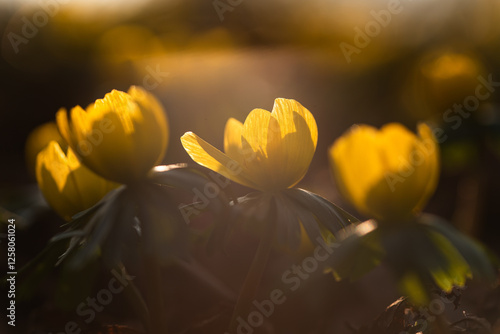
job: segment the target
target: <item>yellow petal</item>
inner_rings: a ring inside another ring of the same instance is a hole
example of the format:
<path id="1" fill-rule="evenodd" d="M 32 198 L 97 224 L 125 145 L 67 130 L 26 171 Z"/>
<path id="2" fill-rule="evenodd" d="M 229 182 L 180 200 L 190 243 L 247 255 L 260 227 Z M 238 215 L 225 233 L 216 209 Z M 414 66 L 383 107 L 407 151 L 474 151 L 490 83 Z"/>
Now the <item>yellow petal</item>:
<path id="1" fill-rule="evenodd" d="M 306 132 L 294 122 L 294 117 L 295 113 L 299 114 L 304 119 L 308 129 L 308 135 L 313 144 L 314 148 L 316 148 L 318 139 L 318 133 L 316 121 L 310 111 L 304 107 L 298 102 L 292 99 L 277 98 L 275 101 L 272 112 L 273 116 L 275 116 L 279 123 L 281 128 L 282 139 L 287 134 L 295 132 Z"/>
<path id="2" fill-rule="evenodd" d="M 39 186 L 47 201 L 59 215 L 69 221 L 74 214 L 90 207 L 96 203 L 108 192 L 119 185 L 108 181 L 93 173 L 79 162 L 76 156 L 70 147 L 66 156 L 57 142 L 51 141 L 45 149 L 38 154 L 37 159 L 36 175 Z"/>
<path id="3" fill-rule="evenodd" d="M 71 176 L 72 170 L 75 166 L 70 166 L 65 156 L 57 142 L 53 141 L 37 156 L 37 180 L 42 191 L 49 204 L 54 208 L 56 212 L 69 221 L 70 216 L 79 211 L 81 199 L 78 192 L 75 187 L 74 181 Z"/>
<path id="4" fill-rule="evenodd" d="M 366 195 L 365 201 L 369 211 L 376 215 L 377 218 L 383 218 L 388 220 L 407 219 L 414 211 L 414 209 L 419 200 L 424 185 L 429 174 L 427 170 L 414 165 L 412 161 L 413 156 L 419 155 L 419 147 L 417 137 L 410 131 L 400 124 L 394 123 L 383 126 L 378 132 L 376 141 L 379 158 L 379 164 L 382 170 L 382 174 L 377 183 L 372 184 Z"/>
<path id="5" fill-rule="evenodd" d="M 37 164 L 37 179 L 41 190 L 45 198 L 51 207 L 62 217 L 66 220 L 70 220 L 72 215 L 78 212 L 78 209 L 71 200 L 71 199 L 66 196 L 62 196 L 55 181 L 52 177 L 52 173 L 46 168 L 47 166 L 43 163 Z"/>
<path id="6" fill-rule="evenodd" d="M 127 93 L 114 90 L 106 95 L 103 99 L 99 99 L 85 110 L 78 106 L 71 110 L 71 124 L 68 120 L 66 110 L 59 111 L 56 117 L 61 132 L 84 164 L 103 177 L 123 183 L 131 182 L 143 178 L 151 168 L 162 160 L 168 144 L 168 121 L 161 105 L 151 94 L 138 87 L 132 86 Z"/>
<path id="7" fill-rule="evenodd" d="M 335 180 L 338 188 L 345 197 L 363 213 L 368 214 L 369 211 L 366 205 L 365 198 L 366 194 L 373 185 L 382 177 L 384 170 L 378 155 L 378 146 L 376 142 L 377 134 L 377 129 L 366 125 L 357 125 L 352 127 L 349 131 L 334 142 L 329 151 L 329 156 Z"/>
<path id="8" fill-rule="evenodd" d="M 383 160 L 385 170 L 395 171 L 405 167 L 406 160 L 408 159 L 416 143 L 416 136 L 402 125 L 398 123 L 390 123 L 383 126 L 377 133 L 378 152 Z"/>
<path id="9" fill-rule="evenodd" d="M 157 156 L 154 164 L 160 163 L 163 158 L 168 146 L 169 138 L 169 122 L 161 104 L 154 96 L 138 86 L 131 86 L 128 93 L 144 112 L 142 114 L 144 119 L 140 126 L 146 130 L 138 131 L 138 141 L 136 146 L 140 149 L 145 148 L 153 152 L 145 155 L 150 156 Z M 160 152 L 160 155 L 153 153 L 155 152 Z M 152 137 L 156 140 L 151 141 Z"/>
<path id="10" fill-rule="evenodd" d="M 225 177 L 243 185 L 254 188 L 258 188 L 256 184 L 253 183 L 243 167 L 236 161 L 232 159 L 202 139 L 192 132 L 186 132 L 181 138 L 182 145 L 186 151 L 194 161 L 203 166 L 217 172 Z"/>
<path id="11" fill-rule="evenodd" d="M 272 114 L 262 109 L 254 109 L 247 117 L 243 126 L 242 141 L 242 148 L 244 152 L 251 152 L 245 156 L 244 163 L 253 179 L 260 185 L 260 189 L 270 190 L 275 189 L 285 189 L 293 186 L 303 178 L 309 166 L 315 151 L 315 146 L 317 142 L 317 129 L 315 121 L 310 112 L 294 100 L 276 99 Z"/>
<path id="12" fill-rule="evenodd" d="M 92 109 L 92 114 L 77 106 L 71 110 L 72 127 L 76 136 L 76 144 L 70 145 L 80 157 L 83 163 L 96 173 L 106 178 L 114 180 L 124 180 L 130 176 L 135 177 L 136 175 L 135 168 L 136 164 L 129 163 L 135 159 L 139 160 L 138 156 L 134 157 L 133 142 L 130 133 L 126 133 L 131 129 L 126 130 L 122 122 L 122 118 L 119 113 L 104 109 L 107 106 L 102 102 Z"/>
<path id="13" fill-rule="evenodd" d="M 36 165 L 36 161 L 38 153 L 42 150 L 53 140 L 57 141 L 65 150 L 67 147 L 67 142 L 62 138 L 55 122 L 48 122 L 38 126 L 33 130 L 30 133 L 26 140 L 25 149 L 25 155 L 26 163 L 29 173 L 33 176 L 35 176 Z"/>
<path id="14" fill-rule="evenodd" d="M 56 141 L 52 141 L 48 144 L 47 148 L 40 153 L 37 158 L 37 165 L 39 166 L 37 169 L 37 176 L 40 178 L 39 174 L 42 166 L 50 173 L 52 174 L 58 191 L 62 193 L 62 191 L 66 185 L 67 180 L 71 170 L 67 163 L 65 163 L 66 158 L 60 147 Z M 43 184 L 44 179 L 41 179 L 41 183 Z"/>
<path id="15" fill-rule="evenodd" d="M 112 182 L 100 177 L 84 166 L 80 164 L 77 157 L 69 147 L 67 155 L 67 159 L 68 165 L 72 166 L 72 172 L 70 175 L 79 197 L 80 202 L 79 205 L 84 208 L 88 208 L 92 206 L 109 191 L 119 186 L 119 183 Z M 67 189 L 64 191 L 72 191 L 71 189 Z"/>
<path id="16" fill-rule="evenodd" d="M 63 108 L 60 108 L 56 114 L 56 121 L 59 131 L 68 144 L 72 146 L 76 146 L 75 143 L 74 137 L 72 131 L 71 131 L 68 119 L 67 110 Z"/>
<path id="17" fill-rule="evenodd" d="M 248 172 L 249 176 L 255 183 L 259 185 L 258 189 L 275 188 L 274 184 L 278 181 L 279 173 L 274 169 L 275 165 L 273 162 L 277 159 L 275 150 L 269 155 L 268 150 L 272 150 L 272 144 L 276 145 L 276 141 L 268 139 L 268 134 L 272 134 L 269 128 L 271 117 L 271 113 L 262 109 L 254 109 L 248 115 L 243 125 L 242 135 L 241 139 L 242 143 L 242 153 L 243 159 L 241 164 Z M 275 158 L 270 160 L 270 156 Z"/>
<path id="18" fill-rule="evenodd" d="M 427 185 L 423 191 L 420 199 L 413 211 L 421 211 L 436 189 L 438 183 L 440 168 L 439 147 L 430 127 L 424 123 L 418 124 L 418 131 L 421 142 L 421 148 L 426 157 L 425 162 L 426 166 L 422 169 L 428 170 L 428 177 L 426 181 Z"/>
<path id="19" fill-rule="evenodd" d="M 357 126 L 336 141 L 330 149 L 330 158 L 334 176 L 341 192 L 362 212 L 372 217 L 387 220 L 402 220 L 420 211 L 434 190 L 436 185 L 439 168 L 438 149 L 430 128 L 425 125 L 419 126 L 419 133 L 418 137 L 400 124 L 393 123 L 385 126 L 380 130 L 367 126 Z"/>
<path id="20" fill-rule="evenodd" d="M 224 153 L 232 159 L 241 163 L 243 155 L 242 146 L 242 140 L 241 140 L 243 129 L 243 124 L 234 118 L 230 118 L 226 123 L 224 134 Z"/>
<path id="21" fill-rule="evenodd" d="M 218 170 L 223 159 L 230 158 L 232 162 L 238 162 L 242 170 L 245 180 L 239 182 L 245 184 L 252 183 L 254 188 L 265 191 L 271 191 L 285 189 L 291 187 L 301 180 L 308 168 L 313 156 L 317 142 L 317 127 L 314 119 L 310 112 L 294 100 L 276 99 L 274 108 L 272 113 L 262 109 L 255 109 L 250 112 L 243 124 L 234 119 L 229 119 L 225 126 L 224 147 L 227 156 L 223 158 L 212 150 L 210 163 L 205 161 L 205 166 L 213 166 L 213 170 Z M 201 144 L 196 142 L 197 150 Z"/>
<path id="22" fill-rule="evenodd" d="M 95 101 L 93 108 L 89 109 L 88 112 L 89 122 L 93 122 L 101 120 L 103 116 L 111 112 L 117 114 L 120 119 L 121 126 L 126 134 L 130 134 L 135 132 L 135 122 L 141 122 L 143 116 L 139 107 L 134 100 L 129 94 L 116 90 L 112 90 L 112 92 L 106 94 L 104 98 Z"/>
<path id="23" fill-rule="evenodd" d="M 262 160 L 268 156 L 267 152 L 268 134 L 268 129 L 271 116 L 271 112 L 261 109 L 254 109 L 249 114 L 245 120 L 242 131 L 242 145 L 244 150 L 250 148 L 253 153 L 257 154 L 259 160 Z M 246 153 L 247 159 L 248 161 L 248 153 Z"/>
<path id="24" fill-rule="evenodd" d="M 278 121 L 276 122 L 270 121 L 270 128 L 269 132 L 278 132 L 281 136 L 274 136 L 276 145 L 271 145 L 272 141 L 268 142 L 269 150 L 274 146 L 274 150 L 277 160 L 272 164 L 280 170 L 277 171 L 289 188 L 301 180 L 307 171 L 315 152 L 318 138 L 317 126 L 312 114 L 297 101 L 289 99 L 277 98 L 275 102 L 272 113 L 272 117 Z"/>
<path id="25" fill-rule="evenodd" d="M 373 187 L 367 198 L 368 205 L 378 210 L 380 215 L 390 219 L 400 219 L 419 212 L 432 194 L 435 188 L 439 171 L 438 154 L 438 149 L 430 128 L 423 124 L 419 126 L 419 136 L 417 136 L 401 125 L 393 124 L 382 128 L 380 135 L 385 143 L 378 150 L 390 153 L 391 163 L 386 168 L 385 180 Z M 388 173 L 394 176 L 393 181 L 388 178 Z"/>

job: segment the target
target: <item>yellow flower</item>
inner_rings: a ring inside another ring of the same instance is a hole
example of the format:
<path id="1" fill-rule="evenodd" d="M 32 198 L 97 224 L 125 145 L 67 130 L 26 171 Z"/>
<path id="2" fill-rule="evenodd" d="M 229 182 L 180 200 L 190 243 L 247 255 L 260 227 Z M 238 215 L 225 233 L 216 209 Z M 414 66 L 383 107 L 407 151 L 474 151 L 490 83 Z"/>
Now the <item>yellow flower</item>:
<path id="1" fill-rule="evenodd" d="M 156 98 L 141 88 L 132 86 L 127 93 L 115 90 L 105 95 L 104 99 L 98 99 L 84 111 L 79 105 L 71 109 L 71 121 L 70 123 L 65 109 L 59 110 L 56 116 L 58 126 L 62 135 L 84 164 L 98 174 L 108 179 L 123 183 L 130 183 L 144 178 L 149 170 L 162 160 L 168 144 L 168 121 L 163 109 Z"/>
<path id="2" fill-rule="evenodd" d="M 55 123 L 56 122 L 48 122 L 38 126 L 33 130 L 32 130 L 28 137 L 26 141 L 25 148 L 25 157 L 28 170 L 31 175 L 35 176 L 36 163 L 36 159 L 39 152 L 47 146 L 50 141 L 54 140 L 58 142 L 63 149 L 67 149 L 67 144 L 60 134 Z"/>
<path id="3" fill-rule="evenodd" d="M 486 99 L 489 97 L 490 93 L 486 87 L 482 87 L 480 78 L 488 74 L 478 57 L 473 54 L 450 52 L 440 52 L 432 51 L 426 55 L 418 62 L 418 66 L 413 70 L 414 74 L 410 79 L 404 93 L 409 111 L 412 112 L 417 119 L 425 119 L 438 116 L 442 118 L 443 111 L 451 107 L 459 101 L 469 100 L 469 96 L 476 94 L 475 98 Z"/>
<path id="4" fill-rule="evenodd" d="M 107 193 L 119 185 L 107 180 L 95 174 L 79 162 L 73 151 L 69 147 L 66 155 L 56 141 L 51 141 L 46 148 L 39 153 L 37 157 L 36 175 L 39 186 L 43 194 L 47 201 L 51 206 L 60 216 L 69 221 L 74 214 L 89 208 L 98 202 Z"/>
<path id="5" fill-rule="evenodd" d="M 437 184 L 439 169 L 439 155 L 438 146 L 430 128 L 424 124 L 418 125 L 418 137 L 400 124 L 391 123 L 378 130 L 368 125 L 357 125 L 337 140 L 329 149 L 329 156 L 333 174 L 339 189 L 343 194 L 360 212 L 380 220 L 394 221 L 407 219 L 421 210 L 434 191 Z"/>
<path id="6" fill-rule="evenodd" d="M 288 99 L 278 98 L 275 102 L 272 112 L 261 109 L 252 110 L 243 124 L 232 117 L 226 122 L 224 137 L 224 153 L 209 144 L 192 132 L 187 132 L 181 137 L 182 145 L 194 161 L 201 165 L 213 170 L 230 179 L 245 186 L 264 191 L 274 191 L 290 188 L 299 182 L 305 174 L 310 164 L 316 148 L 318 135 L 316 122 L 312 114 L 297 101 Z"/>

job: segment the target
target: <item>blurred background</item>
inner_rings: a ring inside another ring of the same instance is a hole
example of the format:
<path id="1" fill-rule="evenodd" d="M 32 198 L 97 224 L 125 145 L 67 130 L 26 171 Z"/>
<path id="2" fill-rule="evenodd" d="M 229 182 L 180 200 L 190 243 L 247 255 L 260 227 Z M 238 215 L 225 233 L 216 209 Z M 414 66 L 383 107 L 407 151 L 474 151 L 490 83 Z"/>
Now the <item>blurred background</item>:
<path id="1" fill-rule="evenodd" d="M 313 113 L 319 126 L 319 144 L 309 172 L 299 186 L 317 192 L 350 211 L 355 212 L 338 194 L 328 169 L 327 148 L 354 123 L 364 123 L 379 126 L 396 120 L 414 130 L 418 122 L 428 122 L 441 131 L 442 172 L 438 188 L 426 211 L 436 213 L 451 221 L 460 230 L 478 239 L 499 253 L 500 125 L 499 91 L 500 87 L 500 1 L 430 0 L 305 0 L 137 0 L 121 1 L 47 0 L 19 1 L 0 0 L 0 154 L 1 158 L 0 197 L 3 218 L 13 212 L 24 218 L 26 232 L 19 237 L 18 255 L 20 263 L 33 257 L 59 228 L 40 198 L 32 172 L 37 145 L 44 131 L 28 139 L 31 131 L 51 120 L 59 108 L 84 107 L 113 89 L 126 91 L 130 85 L 142 85 L 161 100 L 170 120 L 170 142 L 164 163 L 191 162 L 178 140 L 185 131 L 193 131 L 217 147 L 222 148 L 224 123 L 231 116 L 242 121 L 253 108 L 272 109 L 274 99 L 280 97 L 296 99 Z M 372 287 L 382 284 L 376 273 L 343 295 L 332 308 L 342 309 L 347 300 L 368 298 L 372 303 L 365 304 L 356 325 L 371 319 L 394 300 L 395 293 L 374 292 Z M 348 316 L 340 312 L 337 320 L 322 324 L 341 333 Z"/>

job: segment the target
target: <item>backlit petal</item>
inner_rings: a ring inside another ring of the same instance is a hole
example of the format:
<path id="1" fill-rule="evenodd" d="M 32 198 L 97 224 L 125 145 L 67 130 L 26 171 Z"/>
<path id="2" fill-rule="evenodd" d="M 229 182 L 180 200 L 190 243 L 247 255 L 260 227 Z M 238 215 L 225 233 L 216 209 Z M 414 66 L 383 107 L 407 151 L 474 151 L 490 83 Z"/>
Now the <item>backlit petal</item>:
<path id="1" fill-rule="evenodd" d="M 47 147 L 38 154 L 37 159 L 36 175 L 39 186 L 47 201 L 56 212 L 66 220 L 70 220 L 73 215 L 81 211 L 89 208 L 102 198 L 108 192 L 118 186 L 118 184 L 106 180 L 95 174 L 81 164 L 70 147 L 66 156 L 57 142 L 51 141 Z"/>
<path id="2" fill-rule="evenodd" d="M 267 158 L 267 144 L 268 140 L 267 136 L 269 123 L 271 116 L 271 112 L 261 109 L 253 109 L 249 114 L 245 120 L 242 131 L 242 135 L 247 143 L 243 145 L 244 150 L 245 149 L 244 145 L 248 145 L 252 152 L 257 154 L 263 161 L 263 158 Z"/>
<path id="3" fill-rule="evenodd" d="M 224 134 L 224 151 L 227 156 L 236 161 L 241 162 L 243 152 L 242 151 L 242 143 L 241 138 L 243 130 L 243 124 L 239 121 L 231 117 L 226 123 Z"/>
<path id="4" fill-rule="evenodd" d="M 149 170 L 163 159 L 168 143 L 168 121 L 161 105 L 153 95 L 138 87 L 132 86 L 127 93 L 114 90 L 102 99 L 98 99 L 85 110 L 78 106 L 71 110 L 70 123 L 65 110 L 58 111 L 57 117 L 58 125 L 63 136 L 69 143 L 82 162 L 95 172 L 106 178 L 120 182 L 126 183 L 144 178 Z"/>
<path id="5" fill-rule="evenodd" d="M 79 210 L 72 199 L 67 196 L 62 196 L 62 190 L 59 189 L 59 185 L 54 178 L 53 169 L 50 169 L 50 163 L 47 158 L 47 154 L 42 151 L 39 154 L 37 160 L 37 169 L 36 171 L 38 184 L 45 198 L 51 207 L 62 217 L 67 220 L 70 220 L 70 217 Z"/>
<path id="6" fill-rule="evenodd" d="M 318 137 L 317 126 L 312 114 L 297 101 L 288 99 L 278 98 L 275 102 L 272 113 L 273 118 L 277 120 L 274 126 L 272 120 L 270 123 L 270 131 L 276 132 L 280 133 L 280 137 L 276 136 L 276 143 L 274 151 L 277 159 L 273 164 L 279 168 L 278 174 L 288 183 L 288 188 L 299 182 L 305 174 L 312 160 L 316 148 Z M 272 141 L 268 145 L 273 148 Z"/>
<path id="7" fill-rule="evenodd" d="M 212 157 L 204 165 L 217 171 L 221 169 L 220 165 L 222 160 L 230 158 L 232 162 L 238 162 L 243 171 L 244 179 L 241 183 L 248 185 L 252 183 L 254 188 L 264 191 L 282 190 L 293 186 L 303 178 L 310 164 L 317 144 L 317 127 L 314 119 L 310 112 L 294 100 L 276 99 L 273 112 L 262 109 L 255 109 L 250 112 L 243 124 L 231 117 L 226 124 L 224 138 L 224 149 L 227 155 L 224 159 L 210 145 L 211 154 L 207 154 Z M 208 158 L 204 157 L 192 158 L 196 161 Z M 196 141 L 196 146 L 199 150 L 200 143 Z M 204 154 L 208 153 L 204 149 Z"/>
<path id="8" fill-rule="evenodd" d="M 259 189 L 273 188 L 278 174 L 273 168 L 273 164 L 274 160 L 270 159 L 268 150 L 272 149 L 272 145 L 267 145 L 270 141 L 268 137 L 271 114 L 270 112 L 262 109 L 253 109 L 247 117 L 243 125 L 242 138 L 242 154 L 243 158 L 241 164 L 248 172 L 249 176 L 256 184 L 260 185 Z M 275 154 L 274 150 L 272 153 Z"/>
<path id="9" fill-rule="evenodd" d="M 75 146 L 74 134 L 70 128 L 70 126 L 68 118 L 67 110 L 63 108 L 60 108 L 56 114 L 56 123 L 58 127 L 59 131 L 61 135 L 69 145 Z"/>
<path id="10" fill-rule="evenodd" d="M 140 131 L 137 131 L 137 141 L 136 146 L 138 150 L 142 150 L 146 149 L 152 151 L 145 156 L 157 156 L 154 164 L 160 163 L 167 149 L 169 140 L 169 123 L 165 113 L 159 101 L 154 96 L 138 86 L 132 86 L 128 92 L 129 94 L 139 106 L 141 110 L 146 111 L 142 113 L 143 121 L 137 121 L 144 130 Z M 160 155 L 153 153 L 155 152 L 160 152 Z M 151 138 L 155 138 L 152 142 Z"/>
<path id="11" fill-rule="evenodd" d="M 111 92 L 106 94 L 104 98 L 95 101 L 93 108 L 89 108 L 88 113 L 89 121 L 92 122 L 99 120 L 108 113 L 112 112 L 118 115 L 120 119 L 121 126 L 126 134 L 130 134 L 135 132 L 135 122 L 141 122 L 143 117 L 140 108 L 130 95 L 120 91 L 114 90 Z"/>
<path id="12" fill-rule="evenodd" d="M 66 185 L 71 169 L 69 165 L 65 162 L 66 158 L 59 145 L 55 141 L 51 141 L 48 145 L 46 149 L 42 151 L 39 155 L 37 164 L 44 167 L 52 176 L 59 192 L 63 192 L 62 191 Z M 42 181 L 43 184 L 43 178 Z"/>
<path id="13" fill-rule="evenodd" d="M 304 107 L 298 102 L 292 99 L 277 98 L 275 101 L 272 112 L 280 124 L 281 128 L 282 137 L 289 133 L 292 133 L 298 131 L 302 132 L 302 130 L 294 121 L 294 117 L 295 113 L 299 114 L 305 121 L 309 130 L 307 133 L 316 149 L 318 138 L 318 133 L 316 121 L 310 111 Z"/>
<path id="14" fill-rule="evenodd" d="M 232 159 L 202 139 L 192 132 L 186 132 L 181 138 L 182 145 L 186 151 L 194 161 L 203 166 L 217 172 L 225 177 L 243 185 L 254 188 L 257 187 L 246 173 L 245 169 L 236 161 Z"/>

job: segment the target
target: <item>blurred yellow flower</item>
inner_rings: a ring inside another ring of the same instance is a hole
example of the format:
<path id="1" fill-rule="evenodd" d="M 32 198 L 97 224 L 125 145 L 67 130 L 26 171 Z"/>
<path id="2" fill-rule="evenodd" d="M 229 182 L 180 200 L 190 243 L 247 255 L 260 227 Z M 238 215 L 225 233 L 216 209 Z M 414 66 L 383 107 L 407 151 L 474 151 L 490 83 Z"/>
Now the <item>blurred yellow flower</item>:
<path id="1" fill-rule="evenodd" d="M 478 56 L 472 53 L 468 54 L 452 52 L 432 51 L 425 55 L 417 63 L 412 74 L 409 78 L 408 84 L 404 91 L 404 102 L 410 112 L 414 115 L 416 119 L 426 119 L 431 117 L 448 118 L 448 110 L 458 103 L 463 103 L 464 100 L 471 96 L 484 100 L 488 98 L 491 92 L 486 88 L 476 88 L 482 84 L 480 77 L 487 75 L 486 71 Z"/>
<path id="2" fill-rule="evenodd" d="M 67 111 L 63 109 L 59 110 L 56 116 L 58 126 L 62 135 L 83 163 L 92 170 L 105 178 L 122 183 L 130 183 L 144 178 L 149 170 L 162 160 L 168 144 L 168 121 L 163 109 L 158 100 L 152 95 L 140 87 L 132 86 L 127 93 L 115 90 L 105 95 L 104 99 L 98 99 L 84 111 L 79 105 L 71 109 L 71 122 L 68 121 Z"/>
<path id="3" fill-rule="evenodd" d="M 213 170 L 230 179 L 245 186 L 264 191 L 275 191 L 290 188 L 299 182 L 305 174 L 309 166 L 315 151 L 318 137 L 317 126 L 314 118 L 310 112 L 295 100 L 279 98 L 275 100 L 272 112 L 261 109 L 252 110 L 243 124 L 232 117 L 226 122 L 224 137 L 224 153 L 209 144 L 192 132 L 187 132 L 181 137 L 182 145 L 193 160 L 199 164 Z"/>
<path id="4" fill-rule="evenodd" d="M 95 204 L 111 190 L 119 186 L 119 184 L 109 181 L 95 174 L 83 165 L 81 165 L 73 151 L 69 147 L 66 155 L 56 141 L 51 141 L 44 150 L 37 155 L 36 174 L 37 181 L 42 192 L 47 201 L 50 205 L 60 216 L 69 221 L 74 214 L 89 208 Z"/>
<path id="5" fill-rule="evenodd" d="M 106 65 L 110 66 L 120 64 L 126 62 L 135 61 L 143 59 L 150 59 L 156 56 L 162 56 L 165 52 L 161 40 L 149 29 L 143 25 L 133 24 L 124 24 L 112 28 L 108 30 L 100 37 L 97 47 L 100 58 L 107 61 Z"/>
<path id="6" fill-rule="evenodd" d="M 36 163 L 36 159 L 39 152 L 47 146 L 49 142 L 53 140 L 57 141 L 63 150 L 67 149 L 67 144 L 60 134 L 55 123 L 56 122 L 47 122 L 36 127 L 29 135 L 26 141 L 25 148 L 25 157 L 28 170 L 30 174 L 34 177 L 35 175 Z"/>
<path id="7" fill-rule="evenodd" d="M 399 123 L 386 124 L 381 130 L 365 125 L 355 125 L 329 148 L 329 157 L 334 177 L 340 191 L 360 212 L 383 221 L 399 221 L 407 219 L 421 210 L 434 191 L 437 184 L 439 169 L 439 153 L 438 146 L 430 128 L 424 124 L 418 125 L 418 136 L 411 132 Z"/>

